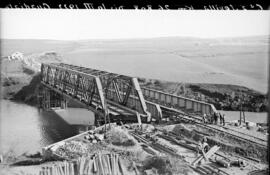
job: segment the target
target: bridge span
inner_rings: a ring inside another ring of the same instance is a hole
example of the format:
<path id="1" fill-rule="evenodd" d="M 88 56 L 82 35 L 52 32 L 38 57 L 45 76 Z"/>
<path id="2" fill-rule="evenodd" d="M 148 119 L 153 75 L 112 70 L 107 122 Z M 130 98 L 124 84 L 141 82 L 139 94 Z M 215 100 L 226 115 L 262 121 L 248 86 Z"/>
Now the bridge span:
<path id="1" fill-rule="evenodd" d="M 49 109 L 53 107 L 67 108 L 67 99 L 72 99 L 82 104 L 87 108 L 95 113 L 99 117 L 104 119 L 105 123 L 110 120 L 111 116 L 129 117 L 144 121 L 150 122 L 152 120 L 161 120 L 165 112 L 169 110 L 175 111 L 182 114 L 186 113 L 199 115 L 206 114 L 211 114 L 216 111 L 215 107 L 211 104 L 179 96 L 178 96 L 147 88 L 141 87 L 137 78 L 99 70 L 61 63 L 43 64 L 41 66 L 42 86 L 39 97 L 40 106 L 45 109 Z"/>

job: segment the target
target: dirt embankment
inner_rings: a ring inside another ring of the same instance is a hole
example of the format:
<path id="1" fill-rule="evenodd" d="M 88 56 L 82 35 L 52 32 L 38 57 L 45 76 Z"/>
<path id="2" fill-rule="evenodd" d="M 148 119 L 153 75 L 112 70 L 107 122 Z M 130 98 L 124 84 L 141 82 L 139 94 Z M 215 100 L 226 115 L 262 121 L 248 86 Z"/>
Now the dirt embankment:
<path id="1" fill-rule="evenodd" d="M 259 112 L 263 112 L 268 111 L 268 107 L 267 94 L 263 94 L 261 93 L 246 87 L 236 85 L 222 84 L 213 84 L 187 83 L 179 82 L 181 83 L 174 82 L 170 82 L 159 80 L 139 78 L 139 80 L 142 86 L 162 91 L 176 95 L 185 96 L 185 97 L 199 100 L 214 104 L 217 109 L 220 110 L 238 111 L 242 109 L 246 111 Z"/>
<path id="2" fill-rule="evenodd" d="M 16 59 L 8 59 L 8 57 L 2 57 L 1 63 L 1 99 L 7 99 L 24 102 L 32 105 L 36 104 L 36 100 L 37 90 L 40 84 L 41 79 L 40 72 L 39 73 L 41 63 L 56 62 L 62 62 L 63 60 L 60 55 L 54 52 L 46 52 L 44 53 L 36 54 L 32 54 L 24 56 L 22 60 Z"/>
<path id="3" fill-rule="evenodd" d="M 23 102 L 30 105 L 34 105 L 37 104 L 37 100 L 38 90 L 40 86 L 41 79 L 41 75 L 40 73 L 36 73 L 33 77 L 29 84 L 23 87 L 16 93 L 12 96 L 11 100 Z"/>
<path id="4" fill-rule="evenodd" d="M 7 57 L 2 57 L 1 74 L 1 88 L 0 99 L 6 99 L 25 103 L 33 106 L 37 104 L 37 97 L 40 86 L 41 79 L 40 68 L 41 63 L 64 62 L 65 60 L 58 54 L 54 52 L 47 52 L 43 53 L 37 54 L 32 54 L 25 56 L 23 60 L 19 60 L 15 59 L 10 61 Z M 83 106 L 76 102 L 72 100 L 70 100 L 67 106 L 79 108 Z"/>

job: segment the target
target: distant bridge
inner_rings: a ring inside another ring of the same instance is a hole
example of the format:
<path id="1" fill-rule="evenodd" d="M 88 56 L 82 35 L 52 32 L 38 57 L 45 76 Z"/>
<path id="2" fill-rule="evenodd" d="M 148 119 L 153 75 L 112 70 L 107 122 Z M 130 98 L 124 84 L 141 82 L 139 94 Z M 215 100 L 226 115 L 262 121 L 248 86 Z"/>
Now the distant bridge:
<path id="1" fill-rule="evenodd" d="M 41 66 L 42 83 L 43 87 L 39 97 L 40 106 L 45 109 L 56 107 L 67 108 L 67 99 L 73 99 L 92 111 L 99 117 L 104 119 L 105 123 L 113 116 L 128 117 L 138 119 L 138 117 L 144 121 L 161 120 L 163 116 L 163 113 L 169 110 L 181 113 L 187 113 L 199 115 L 204 114 L 211 114 L 216 111 L 215 107 L 211 104 L 162 92 L 156 90 L 140 87 L 137 78 L 94 69 L 61 63 L 43 64 Z"/>

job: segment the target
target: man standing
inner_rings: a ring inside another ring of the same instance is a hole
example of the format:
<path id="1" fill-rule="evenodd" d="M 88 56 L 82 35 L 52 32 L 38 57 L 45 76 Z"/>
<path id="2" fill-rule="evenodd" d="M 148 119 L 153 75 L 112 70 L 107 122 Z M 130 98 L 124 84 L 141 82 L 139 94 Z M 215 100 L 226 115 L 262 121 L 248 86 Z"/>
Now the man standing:
<path id="1" fill-rule="evenodd" d="M 207 142 L 207 138 L 205 137 L 203 137 L 202 140 L 201 139 L 197 147 L 197 155 L 200 153 L 204 154 L 208 152 L 210 148 Z"/>
<path id="2" fill-rule="evenodd" d="M 214 114 L 214 124 L 217 124 L 218 113 L 216 111 Z"/>
<path id="3" fill-rule="evenodd" d="M 203 123 L 207 123 L 206 118 L 207 117 L 205 113 L 204 112 L 203 119 Z"/>
<path id="4" fill-rule="evenodd" d="M 223 117 L 220 112 L 219 115 L 220 124 L 221 126 L 223 121 Z"/>
<path id="5" fill-rule="evenodd" d="M 225 126 L 225 114 L 224 113 L 222 118 L 223 120 L 223 126 Z"/>

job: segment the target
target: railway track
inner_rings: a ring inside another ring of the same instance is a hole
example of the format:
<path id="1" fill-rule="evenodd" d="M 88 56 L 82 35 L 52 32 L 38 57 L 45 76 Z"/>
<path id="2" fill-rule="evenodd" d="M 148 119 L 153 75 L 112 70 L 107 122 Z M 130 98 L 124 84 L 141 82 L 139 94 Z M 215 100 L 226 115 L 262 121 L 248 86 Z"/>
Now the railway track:
<path id="1" fill-rule="evenodd" d="M 267 148 L 267 140 L 250 135 L 237 131 L 229 129 L 228 127 L 225 131 L 225 129 L 219 126 L 214 125 L 214 126 L 209 125 L 202 123 L 200 119 L 191 115 L 181 112 L 179 112 L 176 110 L 170 108 L 162 107 L 162 108 L 165 113 L 167 112 L 170 114 L 172 114 L 178 118 L 183 119 L 181 120 L 189 121 L 189 122 L 197 125 L 203 128 L 210 129 L 208 130 L 213 130 L 217 132 L 226 134 L 236 138 L 243 141 L 250 142 L 259 146 Z"/>
<path id="2" fill-rule="evenodd" d="M 129 131 L 130 134 L 134 137 L 141 142 L 146 144 L 156 150 L 160 152 L 166 153 L 171 155 L 177 157 L 181 158 L 181 156 L 176 153 L 168 147 L 167 147 L 156 142 L 153 142 L 145 138 L 134 131 Z"/>
<path id="3" fill-rule="evenodd" d="M 199 125 L 201 127 L 214 130 L 219 132 L 222 133 L 226 133 L 226 134 L 237 138 L 237 139 L 253 143 L 267 148 L 267 141 L 265 140 L 254 136 L 248 135 L 245 134 L 240 132 L 228 129 L 224 130 L 220 128 L 214 127 L 216 126 L 211 126 L 199 123 L 196 124 Z"/>
<path id="4" fill-rule="evenodd" d="M 160 144 L 159 141 L 151 141 L 151 138 L 146 138 L 145 135 L 147 133 L 143 132 L 130 131 L 128 132 L 138 140 L 146 144 L 150 147 L 159 152 L 163 153 L 179 158 L 183 159 L 183 156 L 175 151 L 173 147 L 168 146 L 166 143 Z M 196 148 L 197 143 L 188 139 L 189 138 L 183 138 L 171 132 L 165 132 L 161 129 L 156 129 L 161 133 L 159 134 L 155 134 L 156 137 L 159 137 L 168 141 L 173 142 L 181 147 L 186 148 L 193 151 L 197 151 L 197 146 Z M 222 175 L 229 175 L 232 170 L 226 170 L 221 168 L 217 165 L 215 160 L 213 159 L 209 159 L 210 163 L 208 164 L 203 164 L 195 166 L 188 164 L 189 167 L 200 174 L 205 175 L 211 174 Z M 235 155 L 234 156 L 229 158 L 224 154 L 221 152 L 215 152 L 214 154 L 219 157 L 223 159 L 224 158 L 229 160 L 229 161 L 233 160 L 237 160 L 240 158 L 241 160 L 245 160 L 249 162 L 251 161 L 254 163 L 250 158 L 242 157 Z M 256 169 L 260 169 L 260 168 L 253 164 L 250 165 L 254 166 Z"/>
<path id="5" fill-rule="evenodd" d="M 163 153 L 168 154 L 175 157 L 183 159 L 181 158 L 184 158 L 173 150 L 173 149 L 166 146 L 157 142 L 152 142 L 144 137 L 138 133 L 137 133 L 134 131 L 129 131 L 129 133 L 141 142 L 145 143 L 146 144 L 156 150 Z M 209 174 L 224 175 L 230 175 L 224 171 L 223 171 L 218 167 L 213 167 L 209 165 L 204 165 L 195 167 L 189 164 L 188 165 L 188 166 L 200 174 L 205 175 Z M 158 134 L 155 136 L 162 138 L 166 140 L 175 142 L 178 145 L 186 148 L 193 151 L 197 151 L 195 147 L 187 144 L 181 144 L 177 141 L 176 137 L 179 137 L 172 133 L 168 133 L 168 136 L 162 134 Z M 158 129 L 158 131 L 162 132 L 163 131 Z M 220 154 L 216 153 L 214 154 L 218 155 Z"/>

